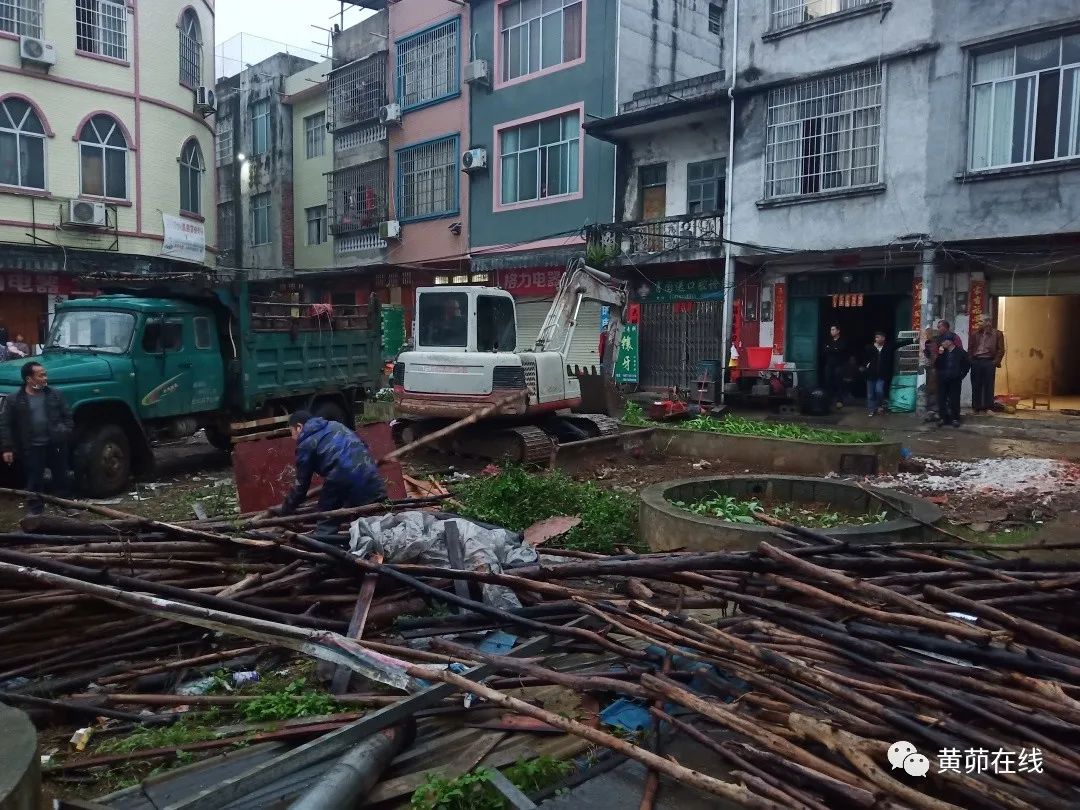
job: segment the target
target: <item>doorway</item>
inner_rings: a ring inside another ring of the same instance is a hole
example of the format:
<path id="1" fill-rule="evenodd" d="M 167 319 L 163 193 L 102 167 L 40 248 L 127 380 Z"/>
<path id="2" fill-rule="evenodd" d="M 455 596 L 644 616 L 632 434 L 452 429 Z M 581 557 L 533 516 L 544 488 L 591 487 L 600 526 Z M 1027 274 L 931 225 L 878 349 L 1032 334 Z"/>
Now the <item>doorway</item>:
<path id="1" fill-rule="evenodd" d="M 911 297 L 899 295 L 863 295 L 850 306 L 852 296 L 832 296 L 820 299 L 820 333 L 818 347 L 820 363 L 822 367 L 824 359 L 822 351 L 830 329 L 834 325 L 839 327 L 841 336 L 846 344 L 848 357 L 847 392 L 852 399 L 860 400 L 865 399 L 865 379 L 860 372 L 863 353 L 873 343 L 875 332 L 884 330 L 890 351 L 895 350 L 897 331 L 911 329 Z"/>
<path id="2" fill-rule="evenodd" d="M 1080 343 L 1080 295 L 1055 295 L 1051 296 L 997 296 L 997 326 L 1005 335 L 1006 355 L 995 381 L 995 394 L 1019 396 L 1029 401 L 1018 405 L 1029 407 L 1032 395 L 1050 393 L 1050 409 L 1080 408 L 1080 363 L 1075 361 L 1075 349 Z"/>

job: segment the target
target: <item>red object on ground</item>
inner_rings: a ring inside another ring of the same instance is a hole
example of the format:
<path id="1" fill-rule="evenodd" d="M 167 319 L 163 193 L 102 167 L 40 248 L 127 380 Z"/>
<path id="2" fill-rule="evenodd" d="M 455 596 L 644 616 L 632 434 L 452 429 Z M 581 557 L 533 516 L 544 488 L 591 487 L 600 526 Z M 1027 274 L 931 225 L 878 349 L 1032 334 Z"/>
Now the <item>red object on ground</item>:
<path id="1" fill-rule="evenodd" d="M 685 402 L 670 400 L 653 402 L 649 407 L 648 412 L 649 419 L 660 420 L 670 419 L 686 413 L 689 408 Z"/>
<path id="2" fill-rule="evenodd" d="M 747 357 L 747 368 L 751 370 L 765 370 L 769 368 L 772 358 L 773 348 L 770 346 L 766 347 L 748 347 L 745 349 Z"/>
<path id="3" fill-rule="evenodd" d="M 280 504 L 295 481 L 295 441 L 290 436 L 240 443 L 234 446 L 233 465 L 240 511 L 245 513 L 264 510 Z M 363 426 L 356 431 L 368 446 L 374 459 L 378 459 L 395 449 L 389 423 L 380 422 Z M 405 498 L 406 494 L 401 465 L 398 461 L 392 461 L 378 467 L 391 499 Z M 312 489 L 321 485 L 322 479 L 317 476 L 313 479 Z"/>

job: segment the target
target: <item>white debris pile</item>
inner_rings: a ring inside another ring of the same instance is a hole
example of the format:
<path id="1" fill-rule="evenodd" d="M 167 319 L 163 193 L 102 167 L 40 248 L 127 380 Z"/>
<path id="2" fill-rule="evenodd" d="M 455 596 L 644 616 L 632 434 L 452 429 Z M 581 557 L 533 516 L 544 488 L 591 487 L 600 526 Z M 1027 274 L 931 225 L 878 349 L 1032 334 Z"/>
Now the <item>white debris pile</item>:
<path id="1" fill-rule="evenodd" d="M 907 489 L 923 493 L 946 493 L 999 494 L 1006 497 L 1022 494 L 1047 495 L 1059 492 L 1063 487 L 1076 486 L 1080 481 L 1080 469 L 1074 464 L 1056 460 L 1036 458 L 1002 458 L 971 461 L 946 461 L 931 459 L 912 459 L 917 465 L 925 465 L 924 472 L 904 472 L 874 482 L 878 486 Z"/>

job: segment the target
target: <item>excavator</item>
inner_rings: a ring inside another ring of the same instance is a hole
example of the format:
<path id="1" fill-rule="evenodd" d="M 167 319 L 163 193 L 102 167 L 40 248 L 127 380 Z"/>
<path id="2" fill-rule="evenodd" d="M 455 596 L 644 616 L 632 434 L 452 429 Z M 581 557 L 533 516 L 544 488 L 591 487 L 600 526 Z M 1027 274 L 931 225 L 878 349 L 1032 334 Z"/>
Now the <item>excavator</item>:
<path id="1" fill-rule="evenodd" d="M 616 347 L 627 303 L 627 285 L 577 259 L 571 260 L 557 287 L 556 295 L 532 348 L 518 352 L 514 297 L 502 289 L 482 286 L 427 287 L 417 289 L 412 346 L 398 356 L 393 373 L 395 412 L 393 435 L 398 446 L 413 441 L 478 412 L 486 413 L 477 423 L 454 433 L 441 447 L 451 453 L 527 463 L 547 461 L 559 443 L 616 434 L 619 422 L 609 415 L 574 413 L 582 401 L 580 381 L 569 372 L 567 358 L 583 301 L 594 301 L 610 307 L 605 356 L 610 358 Z M 613 362 L 601 362 L 601 369 L 611 370 Z"/>

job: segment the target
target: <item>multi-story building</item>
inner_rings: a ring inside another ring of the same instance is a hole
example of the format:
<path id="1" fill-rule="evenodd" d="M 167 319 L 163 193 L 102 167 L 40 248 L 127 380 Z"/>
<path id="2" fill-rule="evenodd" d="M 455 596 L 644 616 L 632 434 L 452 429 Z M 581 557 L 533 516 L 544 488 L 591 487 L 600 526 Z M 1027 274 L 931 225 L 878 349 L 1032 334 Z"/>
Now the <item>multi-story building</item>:
<path id="1" fill-rule="evenodd" d="M 808 369 L 818 368 L 821 342 L 831 324 L 838 324 L 856 350 L 878 330 L 921 329 L 944 317 L 967 343 L 973 322 L 995 317 L 1010 346 L 998 388 L 1024 394 L 1052 385 L 1055 394 L 1080 394 L 1078 364 L 1066 362 L 1080 315 L 1080 77 L 1080 23 L 1075 2 L 1052 0 L 1035 4 L 931 0 L 767 0 L 738 3 L 739 31 L 735 93 L 740 128 L 735 141 L 732 235 L 742 267 L 763 279 L 760 344 Z M 779 256 L 767 246 L 785 248 Z"/>
<path id="2" fill-rule="evenodd" d="M 332 140 L 327 130 L 327 104 L 326 81 L 332 66 L 328 59 L 285 78 L 285 92 L 282 103 L 291 110 L 292 140 L 291 180 L 293 205 L 292 225 L 293 265 L 297 271 L 313 271 L 334 267 L 333 254 L 329 231 L 327 188 L 327 177 L 333 170 Z"/>
<path id="3" fill-rule="evenodd" d="M 305 79 L 327 72 L 309 59 L 282 51 L 217 82 L 218 116 L 217 127 L 219 148 L 217 154 L 219 199 L 217 211 L 220 235 L 221 262 L 227 266 L 248 269 L 253 277 L 278 275 L 295 267 L 294 120 L 293 107 L 287 102 L 289 91 L 301 87 L 297 83 L 287 86 L 289 78 L 303 72 Z"/>
<path id="4" fill-rule="evenodd" d="M 212 5 L 168 0 L 137 4 L 105 0 L 76 0 L 72 3 L 47 3 L 42 0 L 0 0 L 0 305 L 0 325 L 34 343 L 43 341 L 48 313 L 57 297 L 72 292 L 75 277 L 106 271 L 164 271 L 205 265 L 213 253 L 215 188 L 207 169 L 215 157 L 212 105 L 214 17 Z"/>
<path id="5" fill-rule="evenodd" d="M 615 148 L 608 142 L 585 136 L 587 121 L 612 117 L 621 102 L 632 102 L 638 91 L 716 72 L 720 68 L 721 42 L 709 27 L 710 3 L 677 0 L 556 0 L 542 3 L 529 0 L 471 0 L 472 43 L 470 77 L 477 77 L 476 61 L 485 62 L 487 80 L 471 83 L 472 146 L 487 149 L 488 171 L 470 176 L 470 236 L 473 272 L 487 275 L 518 298 L 519 342 L 528 343 L 537 332 L 567 259 L 583 251 L 586 227 L 612 221 L 617 204 Z M 570 362 L 596 366 L 598 337 L 603 316 L 599 305 L 582 306 Z"/>

